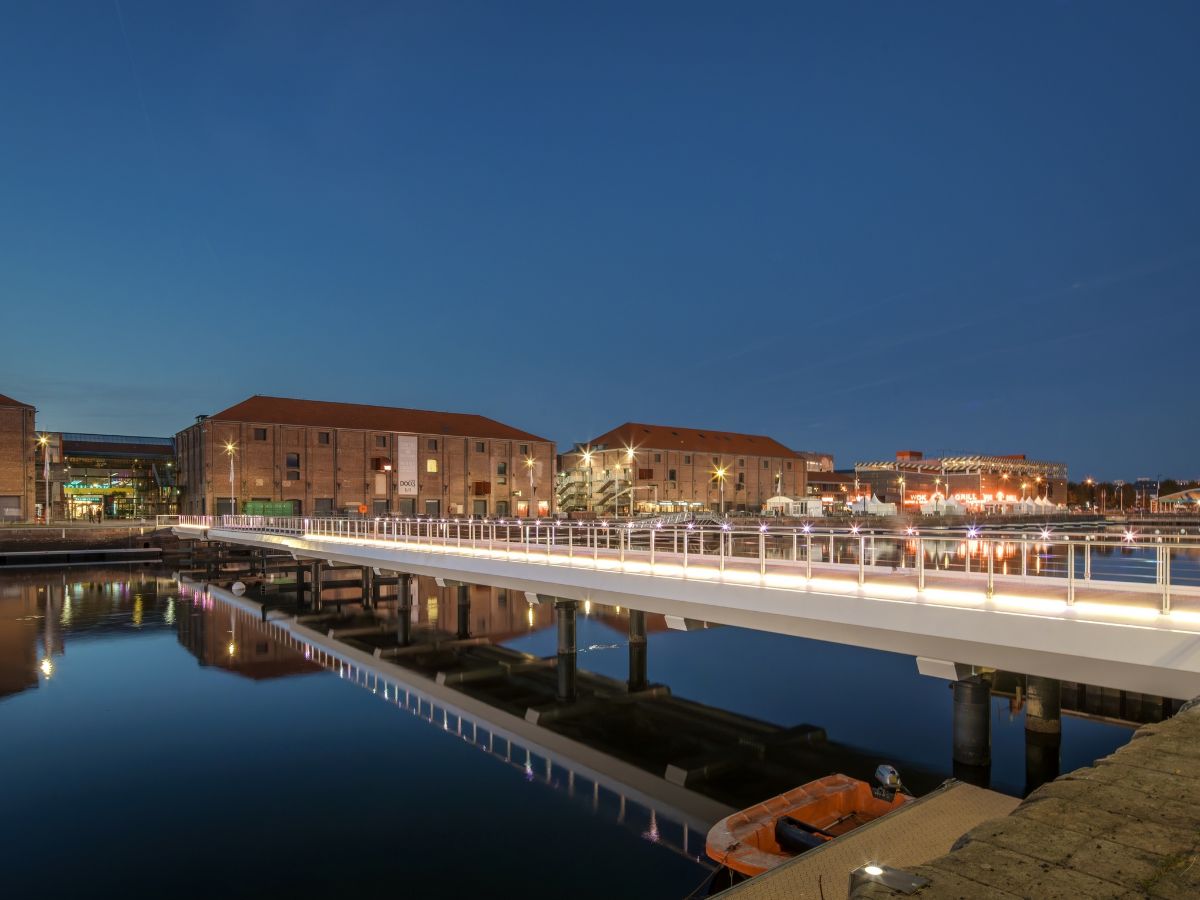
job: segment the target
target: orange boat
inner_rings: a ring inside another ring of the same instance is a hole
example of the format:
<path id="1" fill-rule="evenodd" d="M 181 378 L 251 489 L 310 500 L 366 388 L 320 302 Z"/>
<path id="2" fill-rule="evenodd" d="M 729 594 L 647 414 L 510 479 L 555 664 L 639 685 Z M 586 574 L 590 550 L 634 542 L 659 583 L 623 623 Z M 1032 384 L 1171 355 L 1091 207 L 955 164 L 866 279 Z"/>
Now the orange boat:
<path id="1" fill-rule="evenodd" d="M 895 769 L 890 766 L 880 766 L 876 772 L 877 786 L 840 774 L 834 774 L 808 783 L 723 819 L 711 828 L 707 838 L 706 853 L 712 860 L 746 876 L 754 876 L 884 815 L 912 799 L 903 789 Z"/>

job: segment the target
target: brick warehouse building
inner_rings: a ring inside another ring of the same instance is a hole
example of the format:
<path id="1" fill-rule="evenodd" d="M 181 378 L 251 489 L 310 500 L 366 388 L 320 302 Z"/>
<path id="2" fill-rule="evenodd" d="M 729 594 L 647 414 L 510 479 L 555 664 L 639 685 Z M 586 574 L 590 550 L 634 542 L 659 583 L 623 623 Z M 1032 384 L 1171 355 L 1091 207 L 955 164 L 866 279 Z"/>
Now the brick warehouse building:
<path id="1" fill-rule="evenodd" d="M 296 515 L 357 515 L 365 505 L 368 515 L 493 516 L 550 515 L 553 511 L 554 444 L 548 440 L 479 415 L 271 397 L 257 395 L 212 416 L 203 416 L 176 436 L 177 474 L 181 513 L 224 513 L 230 509 L 229 456 L 223 451 L 227 442 L 233 442 L 234 491 L 241 511 L 246 500 L 287 503 Z"/>
<path id="2" fill-rule="evenodd" d="M 35 408 L 0 393 L 0 521 L 23 521 L 32 519 L 36 511 L 35 483 L 37 435 L 35 429 Z"/>
<path id="3" fill-rule="evenodd" d="M 767 499 L 778 494 L 802 498 L 806 483 L 806 459 L 775 440 L 765 436 L 679 427 L 626 423 L 563 455 L 558 484 L 559 508 L 566 512 L 589 512 L 599 515 L 625 515 L 633 512 L 663 512 L 707 509 L 720 512 L 723 480 L 725 508 L 728 512 L 759 512 Z"/>

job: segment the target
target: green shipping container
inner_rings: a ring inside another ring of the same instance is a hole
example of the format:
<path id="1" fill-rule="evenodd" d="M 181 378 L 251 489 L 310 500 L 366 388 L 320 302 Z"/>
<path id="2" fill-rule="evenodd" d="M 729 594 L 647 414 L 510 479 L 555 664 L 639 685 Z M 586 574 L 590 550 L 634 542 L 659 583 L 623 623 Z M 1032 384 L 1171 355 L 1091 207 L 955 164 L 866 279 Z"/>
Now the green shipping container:
<path id="1" fill-rule="evenodd" d="M 294 505 L 292 501 L 243 501 L 242 506 L 242 513 L 249 515 L 272 516 L 284 517 L 294 515 Z"/>

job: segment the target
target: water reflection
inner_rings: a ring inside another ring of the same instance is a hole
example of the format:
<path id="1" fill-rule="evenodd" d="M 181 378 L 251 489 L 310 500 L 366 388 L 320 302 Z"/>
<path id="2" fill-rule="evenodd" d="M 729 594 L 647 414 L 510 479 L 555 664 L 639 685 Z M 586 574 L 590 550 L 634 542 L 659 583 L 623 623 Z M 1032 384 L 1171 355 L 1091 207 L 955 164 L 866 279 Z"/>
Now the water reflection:
<path id="1" fill-rule="evenodd" d="M 49 573 L 45 570 L 4 572 L 0 579 L 0 699 L 36 688 L 43 681 L 52 679 L 65 660 L 68 634 L 73 642 L 103 636 L 131 636 L 143 628 L 152 629 L 167 625 L 177 585 L 173 578 L 155 574 L 142 567 L 111 567 L 75 568 Z"/>

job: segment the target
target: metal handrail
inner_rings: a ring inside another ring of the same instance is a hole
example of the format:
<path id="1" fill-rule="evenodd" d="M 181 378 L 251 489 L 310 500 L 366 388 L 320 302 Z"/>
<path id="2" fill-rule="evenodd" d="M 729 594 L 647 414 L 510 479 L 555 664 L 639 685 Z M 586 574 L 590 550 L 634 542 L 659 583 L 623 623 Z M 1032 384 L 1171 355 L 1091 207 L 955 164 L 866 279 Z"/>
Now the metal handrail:
<path id="1" fill-rule="evenodd" d="M 929 579 L 950 574 L 985 583 L 985 596 L 993 597 L 996 585 L 1036 581 L 1062 584 L 1069 606 L 1081 587 L 1159 594 L 1163 614 L 1170 613 L 1172 595 L 1200 595 L 1200 577 L 1172 574 L 1172 560 L 1184 551 L 1200 555 L 1200 533 L 1148 534 L 995 528 L 885 529 L 857 526 L 748 526 L 724 522 L 715 527 L 693 522 L 669 526 L 661 521 L 568 521 L 549 519 L 379 517 L 363 518 L 185 515 L 162 518 L 184 527 L 216 528 L 342 539 L 399 542 L 426 552 L 498 555 L 551 565 L 599 566 L 601 558 L 630 572 L 634 563 L 648 562 L 650 574 L 665 574 L 664 565 L 678 567 L 685 579 L 691 567 L 716 564 L 723 579 L 728 568 L 746 570 L 746 563 L 755 562 L 759 577 L 802 570 L 808 579 L 831 572 L 855 573 L 861 586 L 868 571 L 916 578 L 918 592 L 924 590 Z M 1097 571 L 1095 559 L 1154 551 L 1154 559 L 1133 558 L 1129 572 Z"/>

